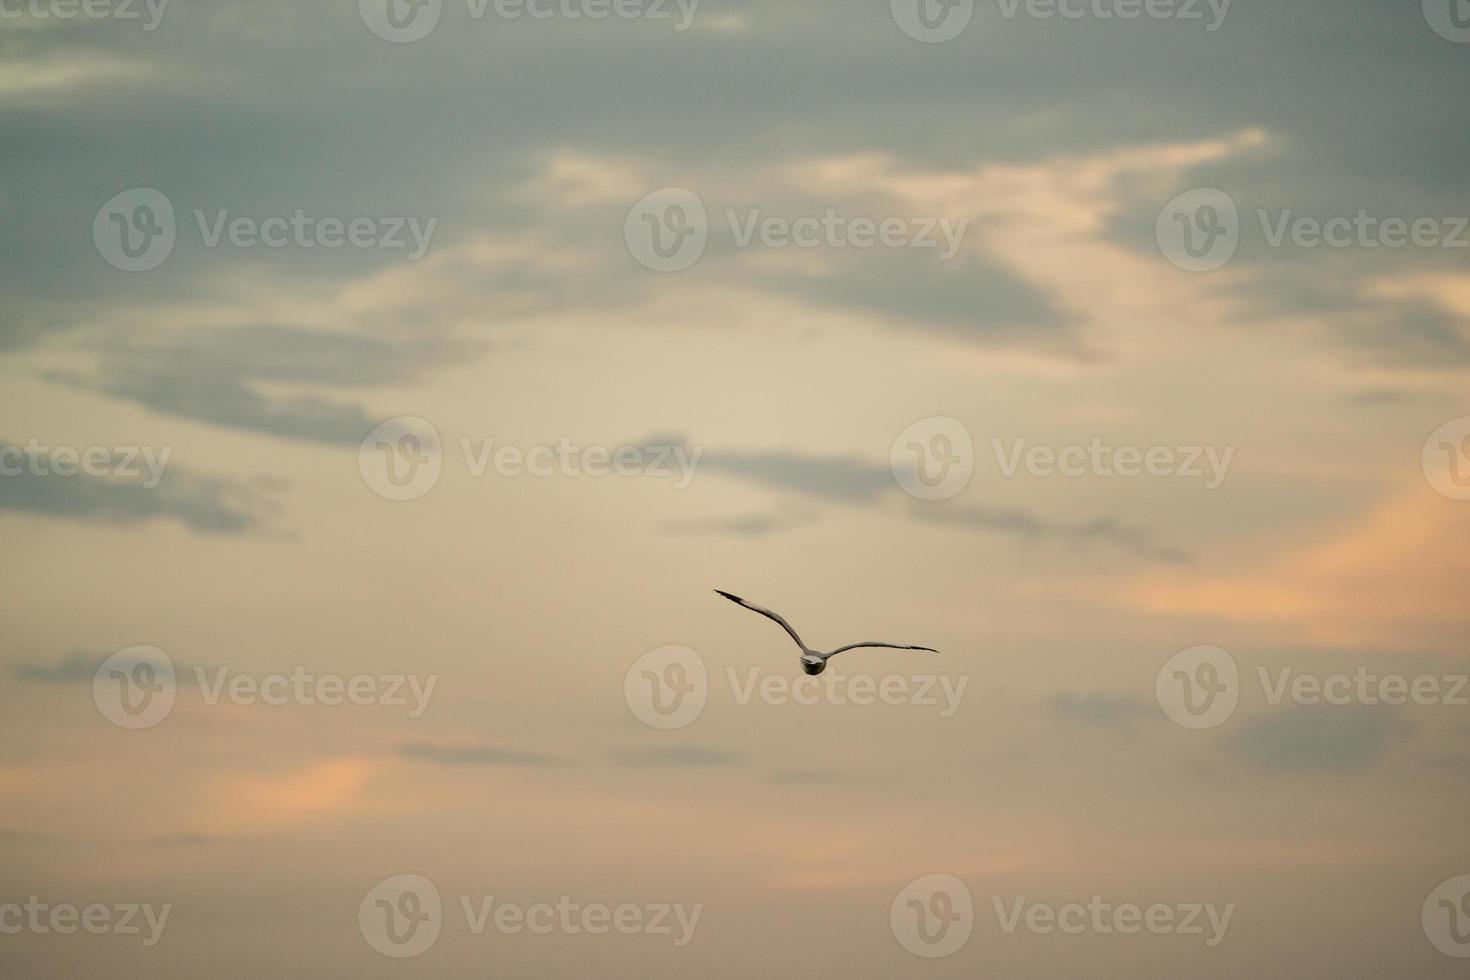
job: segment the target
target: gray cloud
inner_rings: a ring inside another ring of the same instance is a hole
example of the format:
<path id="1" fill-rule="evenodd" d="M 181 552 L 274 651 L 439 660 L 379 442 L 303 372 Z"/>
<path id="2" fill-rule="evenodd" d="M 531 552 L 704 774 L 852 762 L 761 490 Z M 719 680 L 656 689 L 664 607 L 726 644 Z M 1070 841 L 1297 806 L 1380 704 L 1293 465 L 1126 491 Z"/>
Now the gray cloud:
<path id="1" fill-rule="evenodd" d="M 482 745 L 470 746 L 441 746 L 422 743 L 413 743 L 402 747 L 400 753 L 404 758 L 452 766 L 501 766 L 535 768 L 564 765 L 564 760 L 545 754 Z"/>
<path id="2" fill-rule="evenodd" d="M 52 379 L 136 403 L 158 413 L 278 437 L 337 444 L 357 444 L 375 424 L 360 407 L 312 396 L 271 396 L 259 389 L 261 382 L 349 387 L 388 384 L 412 379 L 424 366 L 447 358 L 452 345 L 429 337 L 390 342 L 379 338 L 295 327 L 259 325 L 169 335 L 163 340 L 128 338 L 108 345 L 102 367 L 94 378 L 52 374 Z"/>
<path id="3" fill-rule="evenodd" d="M 784 451 L 750 452 L 708 449 L 700 462 L 700 470 L 726 473 L 775 488 L 830 501 L 871 506 L 898 488 L 890 469 L 855 457 L 819 457 Z"/>
<path id="4" fill-rule="evenodd" d="M 80 474 L 64 477 L 54 475 L 36 476 L 27 469 L 17 476 L 0 476 L 0 511 L 13 511 L 46 517 L 116 525 L 133 525 L 156 519 L 175 519 L 195 531 L 219 534 L 239 534 L 257 527 L 268 508 L 258 490 L 230 480 L 192 475 L 170 464 L 156 488 Z M 19 449 L 0 440 L 0 451 Z"/>
<path id="5" fill-rule="evenodd" d="M 1175 564 L 1188 563 L 1194 559 L 1188 553 L 1156 542 L 1154 535 L 1147 530 L 1125 526 L 1110 518 L 1101 518 L 1084 522 L 1070 523 L 1050 521 L 1020 511 L 998 510 L 972 506 L 915 506 L 913 512 L 915 517 L 923 521 L 989 530 L 1010 534 L 1028 540 L 1053 540 L 1071 546 L 1107 545 L 1145 559 Z"/>
<path id="6" fill-rule="evenodd" d="M 1397 306 L 1383 305 L 1371 308 L 1366 316 L 1346 318 L 1338 328 L 1338 334 L 1353 356 L 1375 366 L 1461 370 L 1470 365 L 1470 323 L 1445 311 L 1424 304 L 1410 303 Z"/>
<path id="7" fill-rule="evenodd" d="M 796 514 L 758 514 L 729 518 L 714 518 L 699 520 L 669 522 L 665 527 L 669 531 L 680 534 L 696 535 L 725 535 L 739 537 L 760 537 L 812 524 L 816 518 L 812 513 Z"/>
<path id="8" fill-rule="evenodd" d="M 55 665 L 37 664 L 20 664 L 12 667 L 12 674 L 19 681 L 29 683 L 60 685 L 79 683 L 90 683 L 105 657 L 78 651 L 69 654 Z"/>
<path id="9" fill-rule="evenodd" d="M 1381 708 L 1359 707 L 1298 707 L 1273 711 L 1246 719 L 1232 739 L 1232 748 L 1239 758 L 1259 769 L 1275 772 L 1343 772 L 1363 769 L 1382 755 L 1395 735 L 1408 731 L 1407 727 Z"/>
<path id="10" fill-rule="evenodd" d="M 694 746 L 685 745 L 666 748 L 622 753 L 617 757 L 622 763 L 643 767 L 714 767 L 734 764 L 738 759 L 733 753 Z"/>
<path id="11" fill-rule="evenodd" d="M 1064 720 L 1085 726 L 1123 732 L 1131 732 L 1137 722 L 1161 718 L 1157 705 L 1136 698 L 1095 695 L 1085 696 L 1062 695 L 1053 699 L 1049 706 L 1053 713 Z"/>
<path id="12" fill-rule="evenodd" d="M 820 457 L 785 451 L 747 452 L 707 448 L 700 462 L 700 471 L 725 473 L 776 489 L 836 503 L 872 507 L 900 492 L 892 468 L 853 457 Z M 1190 554 L 1157 542 L 1149 531 L 1123 525 L 1108 517 L 1073 523 L 1053 521 L 1020 511 L 948 504 L 917 504 L 909 509 L 910 519 L 1005 534 L 1028 541 L 1051 540 L 1075 547 L 1102 545 L 1149 560 L 1178 564 L 1192 561 Z M 767 521 L 746 529 L 745 533 L 771 533 L 781 529 Z M 687 445 L 688 440 L 680 436 L 662 437 L 663 444 Z M 645 444 L 659 444 L 658 439 L 648 439 Z"/>

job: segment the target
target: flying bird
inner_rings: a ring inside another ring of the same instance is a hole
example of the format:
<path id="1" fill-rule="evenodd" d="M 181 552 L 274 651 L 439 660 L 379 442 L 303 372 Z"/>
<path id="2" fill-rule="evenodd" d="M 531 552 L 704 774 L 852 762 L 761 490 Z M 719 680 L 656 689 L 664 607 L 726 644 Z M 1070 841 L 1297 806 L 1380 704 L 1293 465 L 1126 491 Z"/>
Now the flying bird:
<path id="1" fill-rule="evenodd" d="M 718 594 L 739 605 L 772 620 L 782 627 L 801 649 L 801 664 L 806 674 L 813 676 L 821 674 L 826 668 L 829 659 L 845 651 L 862 648 L 880 648 L 937 652 L 934 648 L 877 642 L 865 642 L 850 644 L 828 652 L 815 651 L 807 646 L 792 626 L 780 615 L 770 610 L 755 605 L 738 596 L 719 590 L 715 590 Z"/>

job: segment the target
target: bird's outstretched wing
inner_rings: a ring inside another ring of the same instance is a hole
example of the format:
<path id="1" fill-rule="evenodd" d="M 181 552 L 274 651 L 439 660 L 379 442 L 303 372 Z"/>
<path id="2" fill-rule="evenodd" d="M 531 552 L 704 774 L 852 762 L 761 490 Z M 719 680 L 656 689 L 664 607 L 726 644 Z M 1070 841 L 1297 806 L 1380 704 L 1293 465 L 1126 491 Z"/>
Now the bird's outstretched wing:
<path id="1" fill-rule="evenodd" d="M 932 648 L 921 646 L 901 645 L 878 642 L 864 642 L 847 645 L 821 655 L 823 661 L 843 652 L 860 648 L 881 648 L 918 651 L 935 652 L 940 652 Z"/>
<path id="2" fill-rule="evenodd" d="M 770 610 L 752 604 L 740 597 L 720 590 L 715 589 L 716 593 L 745 608 L 755 612 L 772 620 L 783 628 L 804 652 L 808 649 L 803 641 L 791 625 L 780 615 Z"/>

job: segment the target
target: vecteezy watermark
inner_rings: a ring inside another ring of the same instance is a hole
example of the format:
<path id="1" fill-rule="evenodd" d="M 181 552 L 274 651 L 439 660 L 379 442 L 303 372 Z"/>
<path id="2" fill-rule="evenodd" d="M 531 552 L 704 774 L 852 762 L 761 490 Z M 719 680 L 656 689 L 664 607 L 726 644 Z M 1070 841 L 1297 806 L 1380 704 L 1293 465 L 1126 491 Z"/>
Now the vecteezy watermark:
<path id="1" fill-rule="evenodd" d="M 1470 44 L 1470 4 L 1465 0 L 1422 0 L 1424 14 L 1431 28 L 1438 34 L 1448 40 L 1464 44 Z"/>
<path id="2" fill-rule="evenodd" d="M 1115 902 L 1100 895 L 1058 905 L 1032 901 L 1026 896 L 993 896 L 989 898 L 1000 932 L 1008 937 L 1023 930 L 1034 935 L 1061 935 L 1136 936 L 1141 934 L 1198 937 L 1208 949 L 1223 943 L 1237 907 L 1233 903 L 1221 906 L 1211 903 L 1150 903 Z M 969 942 L 975 923 L 975 907 L 971 892 L 963 881 L 949 874 L 931 874 L 915 880 L 901 890 L 890 905 L 890 923 L 894 936 L 907 951 L 924 958 L 940 958 L 955 954 Z"/>
<path id="3" fill-rule="evenodd" d="M 1165 715 L 1180 726 L 1193 730 L 1213 729 L 1223 724 L 1235 713 L 1240 694 L 1239 671 L 1234 658 L 1222 648 L 1211 646 L 1198 646 L 1179 652 L 1163 666 L 1156 677 L 1156 698 Z"/>
<path id="4" fill-rule="evenodd" d="M 70 21 L 79 18 L 94 20 L 140 21 L 144 31 L 151 33 L 159 27 L 166 12 L 170 0 L 0 0 L 0 20 L 15 20 L 26 18 L 41 21 Z"/>
<path id="5" fill-rule="evenodd" d="M 1288 666 L 1272 671 L 1265 667 L 1257 667 L 1257 674 L 1268 704 L 1278 706 L 1288 699 L 1295 704 L 1306 706 L 1327 705 L 1339 707 L 1357 705 L 1470 707 L 1470 697 L 1465 693 L 1470 685 L 1470 675 L 1428 675 L 1378 674 L 1361 664 L 1352 674 L 1337 673 L 1324 676 L 1298 672 Z"/>
<path id="6" fill-rule="evenodd" d="M 890 0 L 890 10 L 895 23 L 909 37 L 921 42 L 934 44 L 947 42 L 961 35 L 968 27 L 975 13 L 975 0 Z"/>
<path id="7" fill-rule="evenodd" d="M 1470 501 L 1470 417 L 1463 417 L 1447 423 L 1430 436 L 1423 447 L 1421 463 L 1426 478 L 1434 489 L 1447 498 L 1459 501 Z"/>
<path id="8" fill-rule="evenodd" d="M 905 886 L 894 898 L 890 907 L 890 925 L 894 936 L 903 948 L 917 956 L 930 959 L 944 958 L 958 952 L 968 943 L 974 929 L 974 905 L 972 895 L 963 881 L 949 874 L 932 874 L 917 879 Z"/>
<path id="9" fill-rule="evenodd" d="M 973 440 L 966 426 L 955 418 L 936 416 L 918 421 L 899 434 L 890 446 L 890 468 L 899 487 L 915 498 L 926 501 L 935 501 L 953 498 L 965 490 L 972 479 L 975 461 Z"/>
<path id="10" fill-rule="evenodd" d="M 697 652 L 687 647 L 672 645 L 652 650 L 638 658 L 626 672 L 624 682 L 624 700 L 635 717 L 650 727 L 662 730 L 676 730 L 692 724 L 704 712 L 709 696 L 709 676 L 705 663 Z"/>
<path id="11" fill-rule="evenodd" d="M 1134 479 L 1144 477 L 1201 480 L 1207 490 L 1217 489 L 1225 482 L 1237 448 L 1195 445 L 1175 446 L 1110 446 L 1095 436 L 1089 444 L 1058 447 L 1032 446 L 1023 438 L 1013 440 L 1008 448 L 1001 438 L 992 438 L 992 447 L 1002 475 L 1012 479 L 1023 467 L 1030 476 L 1041 478 L 1056 476 L 1071 478 L 1089 477 Z"/>
<path id="12" fill-rule="evenodd" d="M 39 896 L 30 895 L 25 903 L 0 903 L 0 935 L 18 935 L 24 933 L 36 935 L 71 935 L 81 932 L 96 936 L 109 935 L 140 937 L 144 948 L 155 947 L 162 938 L 173 908 L 172 904 L 164 904 L 156 908 L 152 904 L 126 903 L 109 904 L 91 903 L 79 906 L 71 903 L 50 903 L 42 901 Z"/>
<path id="13" fill-rule="evenodd" d="M 370 674 L 315 674 L 298 665 L 288 673 L 245 674 L 226 667 L 208 668 L 196 665 L 192 670 L 205 704 L 213 707 L 223 702 L 241 706 L 379 706 L 408 708 L 408 718 L 417 719 L 425 715 L 438 681 L 438 675 Z M 173 710 L 178 691 L 178 674 L 170 657 L 157 647 L 137 646 L 115 653 L 100 664 L 93 676 L 93 700 L 103 717 L 119 727 L 131 730 L 149 729 L 163 722 Z"/>
<path id="14" fill-rule="evenodd" d="M 1219 906 L 1213 903 L 1154 903 L 1143 905 L 1127 902 L 1115 903 L 1099 895 L 1092 895 L 1084 902 L 1071 902 L 1059 905 L 1029 901 L 1026 896 L 1015 896 L 1008 899 L 993 895 L 991 902 L 1002 932 L 1010 936 L 1021 930 L 1037 935 L 1068 935 L 1135 936 L 1146 932 L 1155 936 L 1172 935 L 1201 938 L 1206 948 L 1214 948 L 1224 941 L 1236 908 L 1233 903 Z"/>
<path id="15" fill-rule="evenodd" d="M 340 248 L 406 250 L 408 261 L 419 261 L 427 252 L 438 224 L 438 218 L 356 216 L 348 218 L 311 215 L 299 207 L 289 214 L 260 217 L 234 214 L 228 209 L 205 210 L 196 208 L 192 212 L 202 247 L 210 250 L 225 247 L 239 250 L 296 248 L 336 250 Z M 119 193 L 100 208 L 94 219 L 93 236 L 98 253 L 111 265 L 124 272 L 144 272 L 158 268 L 173 254 L 178 238 L 177 217 L 172 201 L 159 190 L 139 188 Z"/>
<path id="16" fill-rule="evenodd" d="M 1213 33 L 1223 26 L 1234 0 L 997 0 L 1003 17 L 1009 21 L 1023 13 L 1030 18 L 1040 20 L 1120 20 L 1129 21 L 1142 19 L 1202 22 L 1206 31 Z"/>
<path id="17" fill-rule="evenodd" d="M 1359 208 L 1355 214 L 1318 217 L 1298 214 L 1291 209 L 1256 209 L 1264 243 L 1269 248 L 1330 249 L 1470 248 L 1470 217 L 1384 217 Z M 1232 197 L 1218 188 L 1201 188 L 1181 193 L 1162 209 L 1156 224 L 1156 237 L 1163 255 L 1176 266 L 1190 272 L 1206 272 L 1221 268 L 1235 256 L 1243 231 L 1238 208 Z"/>
<path id="18" fill-rule="evenodd" d="M 600 21 L 610 19 L 672 22 L 674 31 L 683 33 L 693 25 L 701 0 L 465 0 L 468 17 L 478 22 L 490 16 L 506 21 L 533 20 Z M 374 35 L 392 43 L 411 43 L 427 37 L 439 25 L 444 9 L 444 0 L 358 0 L 359 13 L 363 22 Z"/>
<path id="19" fill-rule="evenodd" d="M 1422 908 L 1421 919 L 1424 933 L 1434 947 L 1447 956 L 1463 959 L 1470 958 L 1470 875 L 1462 875 L 1444 882 L 1427 897 Z"/>
<path id="20" fill-rule="evenodd" d="M 1275 668 L 1257 666 L 1256 675 L 1266 704 L 1275 708 L 1287 702 L 1302 706 L 1470 707 L 1470 675 L 1380 673 L 1362 664 L 1352 671 L 1321 674 L 1301 672 L 1290 666 Z M 1242 693 L 1241 677 L 1235 659 L 1222 648 L 1205 646 L 1182 651 L 1169 660 L 1156 677 L 1156 696 L 1166 716 L 1183 727 L 1198 730 L 1220 727 L 1234 714 Z"/>
<path id="21" fill-rule="evenodd" d="M 745 707 L 755 702 L 774 707 L 794 706 L 915 707 L 933 710 L 944 720 L 956 715 L 970 680 L 969 675 L 911 674 L 843 674 L 834 670 L 820 676 L 801 676 L 794 679 L 784 674 L 768 673 L 754 667 L 742 671 L 727 666 L 722 677 L 734 704 Z M 646 725 L 663 731 L 685 728 L 700 717 L 708 703 L 711 685 L 706 663 L 696 651 L 684 646 L 665 646 L 642 655 L 630 667 L 624 677 L 624 698 L 632 714 Z"/>
<path id="22" fill-rule="evenodd" d="M 1207 32 L 1215 32 L 1223 26 L 1234 0 L 996 0 L 997 8 L 1004 19 L 1013 20 L 1020 16 L 1043 21 L 1175 20 L 1185 22 L 1201 22 Z M 893 20 L 904 33 L 915 40 L 927 43 L 942 43 L 958 37 L 969 27 L 975 11 L 975 0 L 889 0 Z"/>
<path id="23" fill-rule="evenodd" d="M 581 446 L 564 437 L 557 443 L 527 447 L 499 444 L 492 437 L 475 441 L 465 436 L 458 441 L 465 471 L 473 478 L 484 478 L 492 469 L 498 477 L 509 479 L 528 477 L 535 479 L 590 477 L 596 479 L 609 477 L 673 479 L 675 489 L 686 489 L 692 482 L 705 450 L 672 444 L 657 445 Z M 436 428 L 425 419 L 405 416 L 384 422 L 367 435 L 359 449 L 359 472 L 367 486 L 380 496 L 393 501 L 417 500 L 432 491 L 442 474 L 445 455 Z"/>
<path id="24" fill-rule="evenodd" d="M 871 248 L 937 250 L 939 261 L 948 261 L 958 254 L 971 218 L 885 216 L 881 217 L 843 215 L 831 207 L 819 214 L 795 216 L 770 215 L 757 208 L 744 210 L 730 208 L 722 211 L 734 248 L 866 250 Z M 629 210 L 624 224 L 625 243 L 636 261 L 655 272 L 677 272 L 690 268 L 705 254 L 711 231 L 707 208 L 698 194 L 683 188 L 664 188 L 641 199 Z"/>
<path id="25" fill-rule="evenodd" d="M 29 474 L 34 477 L 70 477 L 81 475 L 99 478 L 140 479 L 145 489 L 155 489 L 162 480 L 172 452 L 172 447 L 155 448 L 130 446 L 109 447 L 95 446 L 83 448 L 68 446 L 42 446 L 36 438 L 30 438 L 24 449 L 0 443 L 0 477 L 18 477 Z"/>
<path id="26" fill-rule="evenodd" d="M 418 719 L 426 713 L 438 681 L 438 675 L 386 674 L 377 675 L 359 674 L 349 676 L 312 673 L 298 665 L 289 673 L 270 673 L 258 676 L 235 672 L 227 667 L 193 669 L 205 703 L 213 707 L 223 701 L 242 706 L 265 705 L 275 707 L 290 705 L 335 707 L 347 704 L 363 707 L 372 706 L 407 707 L 409 719 Z"/>
<path id="27" fill-rule="evenodd" d="M 459 895 L 457 904 L 469 934 L 479 938 L 492 929 L 502 935 L 643 935 L 668 937 L 676 948 L 686 947 L 693 939 L 705 906 L 676 903 L 583 903 L 563 894 L 555 900 L 526 903 L 510 902 L 485 895 Z M 418 874 L 395 875 L 374 885 L 361 900 L 358 917 L 361 934 L 372 948 L 385 956 L 402 959 L 418 956 L 432 948 L 442 932 L 446 916 L 441 895 L 432 881 Z"/>
<path id="28" fill-rule="evenodd" d="M 115 653 L 102 662 L 94 673 L 92 689 L 94 702 L 102 716 L 118 727 L 130 730 L 140 730 L 154 727 L 167 718 L 173 708 L 177 692 L 176 672 L 172 660 L 159 648 L 148 646 L 135 646 Z"/>

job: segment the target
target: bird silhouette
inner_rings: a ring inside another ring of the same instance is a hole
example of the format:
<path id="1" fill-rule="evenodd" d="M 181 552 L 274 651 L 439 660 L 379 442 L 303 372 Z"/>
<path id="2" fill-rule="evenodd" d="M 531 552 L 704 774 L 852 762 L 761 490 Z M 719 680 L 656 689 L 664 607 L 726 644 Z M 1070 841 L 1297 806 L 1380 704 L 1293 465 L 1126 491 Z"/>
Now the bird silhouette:
<path id="1" fill-rule="evenodd" d="M 903 645 L 881 642 L 864 642 L 849 644 L 827 652 L 818 651 L 808 647 L 793 627 L 780 615 L 768 609 L 755 605 L 740 597 L 717 589 L 716 593 L 741 606 L 774 621 L 783 628 L 801 650 L 801 665 L 806 674 L 813 676 L 820 675 L 826 668 L 828 661 L 836 655 L 850 650 L 862 648 L 879 648 L 939 652 L 933 648 L 921 646 Z"/>

